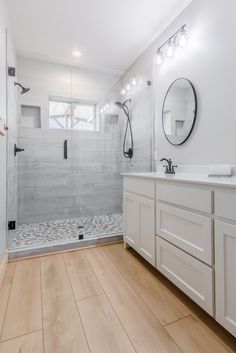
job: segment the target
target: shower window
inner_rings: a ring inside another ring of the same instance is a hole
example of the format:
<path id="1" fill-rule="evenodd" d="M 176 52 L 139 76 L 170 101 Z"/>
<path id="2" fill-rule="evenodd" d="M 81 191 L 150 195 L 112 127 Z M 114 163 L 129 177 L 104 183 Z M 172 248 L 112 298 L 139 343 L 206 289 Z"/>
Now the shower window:
<path id="1" fill-rule="evenodd" d="M 61 129 L 83 131 L 98 131 L 98 122 L 97 107 L 96 103 L 84 102 L 72 101 L 64 99 L 52 98 L 49 101 L 49 129 Z"/>

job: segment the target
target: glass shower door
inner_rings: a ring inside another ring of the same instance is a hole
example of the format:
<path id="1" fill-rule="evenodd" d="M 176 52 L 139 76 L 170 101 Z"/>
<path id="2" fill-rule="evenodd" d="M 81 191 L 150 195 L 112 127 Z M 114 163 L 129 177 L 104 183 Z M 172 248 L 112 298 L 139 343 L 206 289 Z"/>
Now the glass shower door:
<path id="1" fill-rule="evenodd" d="M 72 131 L 71 153 L 72 155 L 72 174 L 71 178 L 73 201 L 73 217 L 81 219 L 81 222 L 84 227 L 83 233 L 85 238 L 107 236 L 122 233 L 122 217 L 121 213 L 122 195 L 122 181 L 120 175 L 120 149 L 119 136 L 118 117 L 111 115 L 105 115 L 100 118 L 100 125 L 98 131 Z"/>

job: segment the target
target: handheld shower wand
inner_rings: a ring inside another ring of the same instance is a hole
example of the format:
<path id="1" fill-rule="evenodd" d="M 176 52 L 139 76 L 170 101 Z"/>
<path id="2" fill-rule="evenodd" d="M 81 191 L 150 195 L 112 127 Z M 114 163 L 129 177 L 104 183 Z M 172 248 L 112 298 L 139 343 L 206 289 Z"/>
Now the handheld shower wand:
<path id="1" fill-rule="evenodd" d="M 133 136 L 131 123 L 130 116 L 130 110 L 128 106 L 127 105 L 128 101 L 130 104 L 131 100 L 132 99 L 129 99 L 122 103 L 120 102 L 119 101 L 115 103 L 125 114 L 127 118 L 127 122 L 125 130 L 124 138 L 123 143 L 123 153 L 124 157 L 128 159 L 132 159 L 133 155 Z M 129 129 L 131 141 L 131 145 L 128 149 L 127 152 L 125 149 L 127 137 L 128 129 Z"/>

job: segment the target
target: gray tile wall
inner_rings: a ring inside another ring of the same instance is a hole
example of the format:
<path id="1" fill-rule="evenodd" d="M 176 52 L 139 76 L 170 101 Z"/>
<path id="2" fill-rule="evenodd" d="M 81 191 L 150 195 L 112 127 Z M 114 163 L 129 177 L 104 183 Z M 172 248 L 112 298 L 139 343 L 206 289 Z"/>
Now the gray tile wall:
<path id="1" fill-rule="evenodd" d="M 116 124 L 110 124 L 108 118 L 102 133 L 84 132 L 76 132 L 42 129 L 35 129 L 19 128 L 18 144 L 26 150 L 18 156 L 18 219 L 20 224 L 84 216 L 107 214 L 121 212 L 122 192 L 122 180 L 119 174 L 120 168 L 119 152 L 120 148 L 120 140 L 118 122 L 116 118 Z M 63 143 L 66 138 L 68 142 L 68 160 L 63 160 Z"/>

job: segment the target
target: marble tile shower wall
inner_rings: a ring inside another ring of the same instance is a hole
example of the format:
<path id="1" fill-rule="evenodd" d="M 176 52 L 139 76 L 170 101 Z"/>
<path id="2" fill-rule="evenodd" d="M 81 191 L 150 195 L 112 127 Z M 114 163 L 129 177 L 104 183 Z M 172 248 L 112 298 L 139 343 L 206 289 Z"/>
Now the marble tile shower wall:
<path id="1" fill-rule="evenodd" d="M 83 133 L 55 130 L 33 129 L 19 128 L 18 144 L 25 148 L 25 152 L 18 156 L 18 219 L 20 224 L 62 219 L 74 217 L 89 216 L 115 213 L 121 211 L 122 195 L 122 180 L 119 174 L 120 170 L 120 142 L 118 124 L 110 126 L 102 133 Z M 68 160 L 63 159 L 63 143 L 66 138 L 68 142 Z"/>

